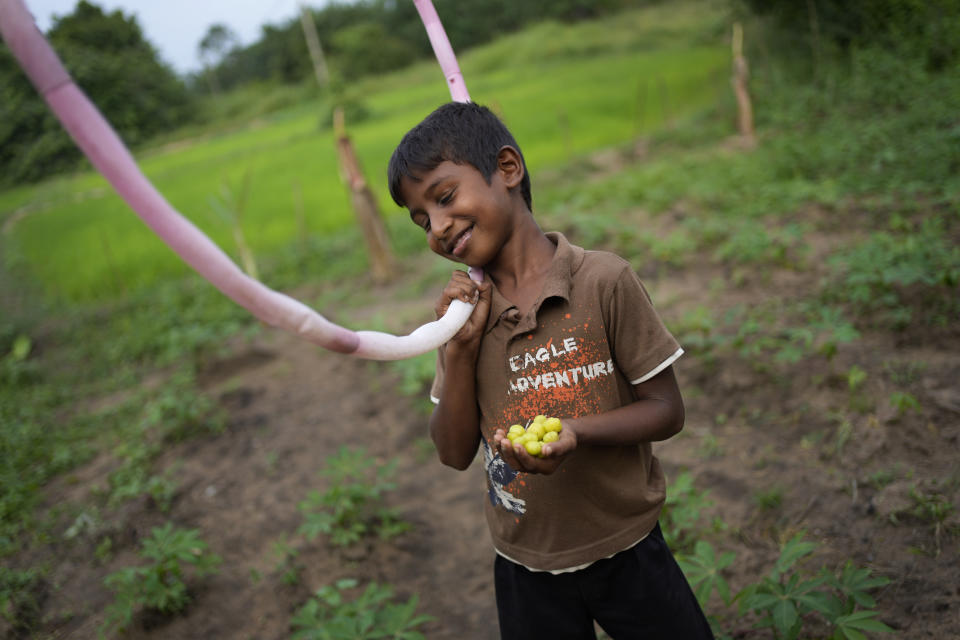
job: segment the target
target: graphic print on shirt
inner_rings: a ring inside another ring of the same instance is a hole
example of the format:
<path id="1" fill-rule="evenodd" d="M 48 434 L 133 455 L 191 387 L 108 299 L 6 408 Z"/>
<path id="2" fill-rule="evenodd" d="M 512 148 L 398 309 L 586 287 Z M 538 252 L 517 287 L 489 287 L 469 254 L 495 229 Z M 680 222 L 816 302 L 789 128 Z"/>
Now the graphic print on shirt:
<path id="1" fill-rule="evenodd" d="M 526 502 L 510 494 L 505 488 L 513 482 L 519 474 L 511 468 L 499 454 L 494 454 L 491 447 L 486 440 L 482 440 L 484 452 L 484 467 L 488 476 L 488 492 L 491 503 L 494 507 L 501 506 L 512 513 L 521 514 L 526 512 Z"/>
<path id="2" fill-rule="evenodd" d="M 574 418 L 601 412 L 600 398 L 609 396 L 610 387 L 615 386 L 614 365 L 602 323 L 592 324 L 590 318 L 575 324 L 566 313 L 557 324 L 539 327 L 537 333 L 519 337 L 509 345 L 505 365 L 509 373 L 508 386 L 501 394 L 501 415 L 495 418 L 493 429 L 501 428 L 506 430 L 515 422 L 525 426 L 538 413 L 562 418 Z M 484 441 L 489 493 L 493 506 L 501 506 L 519 515 L 526 511 L 526 502 L 521 496 L 527 474 L 515 472 L 500 456 L 493 445 Z"/>

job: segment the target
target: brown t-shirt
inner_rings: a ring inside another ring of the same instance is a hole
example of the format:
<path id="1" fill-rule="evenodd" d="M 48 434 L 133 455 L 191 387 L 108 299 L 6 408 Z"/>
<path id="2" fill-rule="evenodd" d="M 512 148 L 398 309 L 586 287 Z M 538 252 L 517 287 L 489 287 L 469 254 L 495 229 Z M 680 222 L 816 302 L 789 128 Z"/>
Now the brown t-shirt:
<path id="1" fill-rule="evenodd" d="M 648 443 L 630 446 L 584 446 L 573 451 L 553 475 L 517 473 L 495 451 L 493 436 L 496 429 L 528 421 L 538 414 L 572 418 L 608 411 L 635 401 L 633 386 L 654 376 L 682 355 L 682 350 L 658 317 L 643 286 L 628 262 L 610 253 L 584 250 L 570 244 L 561 233 L 548 234 L 557 247 L 542 294 L 526 316 L 520 317 L 517 308 L 493 288 L 491 307 L 477 363 L 476 380 L 482 435 L 481 444 L 487 477 L 486 516 L 496 551 L 532 569 L 553 571 L 584 565 L 619 552 L 645 536 L 654 526 L 665 498 L 665 476 Z M 443 385 L 444 374 L 440 356 L 432 396 L 435 402 Z"/>

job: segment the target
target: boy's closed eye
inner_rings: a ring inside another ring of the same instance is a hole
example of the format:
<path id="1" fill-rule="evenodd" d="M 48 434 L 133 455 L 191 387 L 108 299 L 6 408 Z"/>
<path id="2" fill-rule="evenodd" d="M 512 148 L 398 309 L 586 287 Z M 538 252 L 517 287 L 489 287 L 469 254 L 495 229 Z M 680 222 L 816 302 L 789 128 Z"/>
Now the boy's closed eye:
<path id="1" fill-rule="evenodd" d="M 444 192 L 439 198 L 437 202 L 442 206 L 450 203 L 453 199 L 457 189 L 451 189 L 451 190 Z"/>
<path id="2" fill-rule="evenodd" d="M 426 231 L 430 231 L 430 221 L 428 215 L 421 211 L 416 211 L 411 213 L 411 219 L 414 223 L 422 228 Z"/>

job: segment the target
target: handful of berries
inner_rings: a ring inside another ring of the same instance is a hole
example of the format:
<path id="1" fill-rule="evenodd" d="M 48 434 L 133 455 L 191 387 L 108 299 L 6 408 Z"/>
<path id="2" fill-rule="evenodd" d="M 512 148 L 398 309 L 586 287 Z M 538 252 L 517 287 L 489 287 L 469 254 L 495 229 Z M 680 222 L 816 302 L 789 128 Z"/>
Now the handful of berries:
<path id="1" fill-rule="evenodd" d="M 514 444 L 521 444 L 531 456 L 542 457 L 541 451 L 543 444 L 557 441 L 562 430 L 562 424 L 559 418 L 542 415 L 536 415 L 526 428 L 517 423 L 509 427 L 507 438 Z"/>

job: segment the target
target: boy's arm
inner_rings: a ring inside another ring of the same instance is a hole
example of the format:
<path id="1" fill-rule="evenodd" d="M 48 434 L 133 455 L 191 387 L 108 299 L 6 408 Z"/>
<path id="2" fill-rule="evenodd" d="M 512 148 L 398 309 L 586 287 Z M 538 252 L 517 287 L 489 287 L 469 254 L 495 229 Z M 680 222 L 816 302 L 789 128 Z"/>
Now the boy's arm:
<path id="1" fill-rule="evenodd" d="M 676 434 L 682 429 L 685 417 L 684 405 L 672 368 L 668 367 L 649 380 L 634 386 L 637 399 L 631 403 L 604 413 L 576 418 L 563 418 L 563 429 L 557 442 L 544 445 L 542 458 L 533 457 L 521 446 L 513 446 L 502 431 L 497 432 L 495 439 L 501 446 L 501 454 L 509 465 L 519 471 L 548 474 L 556 470 L 565 456 L 579 446 L 590 445 L 604 446 L 627 445 L 666 440 Z"/>
<path id="2" fill-rule="evenodd" d="M 437 450 L 440 461 L 444 464 L 460 470 L 466 469 L 474 459 L 481 437 L 479 412 L 476 400 L 475 377 L 476 353 L 455 348 L 452 343 L 447 343 L 444 354 L 444 379 L 438 402 L 430 418 L 429 424 L 431 437 Z"/>
<path id="3" fill-rule="evenodd" d="M 634 386 L 636 401 L 605 413 L 564 421 L 565 426 L 569 422 L 577 436 L 577 442 L 581 445 L 627 445 L 665 440 L 679 433 L 684 424 L 685 412 L 682 397 L 671 365 L 649 380 Z"/>
<path id="4" fill-rule="evenodd" d="M 475 283 L 462 271 L 455 271 L 436 306 L 437 316 L 441 317 L 452 299 L 460 299 L 466 302 L 476 302 L 476 307 L 465 325 L 445 346 L 443 351 L 444 367 L 443 383 L 439 393 L 439 400 L 429 420 L 430 434 L 442 463 L 460 470 L 466 469 L 474 459 L 481 438 L 479 410 L 476 397 L 476 365 L 481 341 L 490 305 L 491 291 L 489 280 L 479 284 Z"/>

